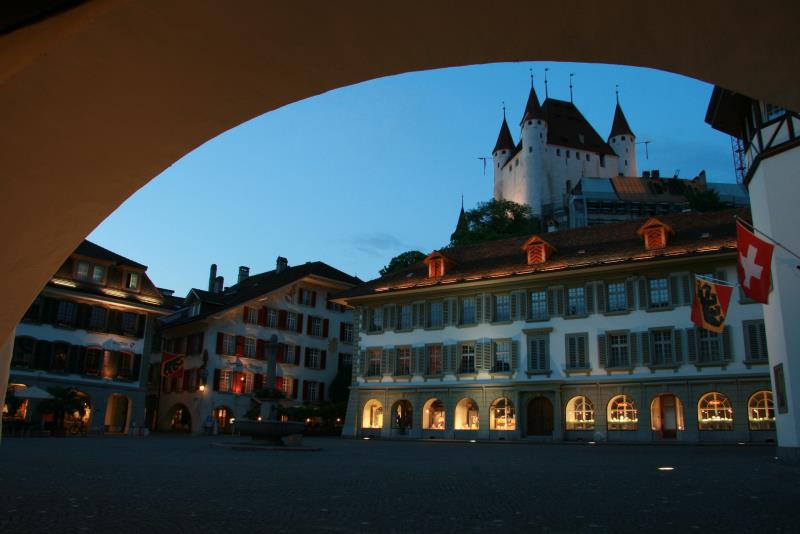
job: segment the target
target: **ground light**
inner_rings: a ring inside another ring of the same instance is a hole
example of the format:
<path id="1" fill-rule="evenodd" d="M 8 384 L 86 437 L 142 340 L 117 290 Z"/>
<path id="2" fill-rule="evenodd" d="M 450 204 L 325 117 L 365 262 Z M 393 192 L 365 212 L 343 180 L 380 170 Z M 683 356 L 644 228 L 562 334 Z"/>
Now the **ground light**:
<path id="1" fill-rule="evenodd" d="M 469 440 L 470 443 L 476 443 L 476 440 L 474 439 Z"/>
<path id="2" fill-rule="evenodd" d="M 676 468 L 669 466 L 661 466 L 663 467 L 658 467 L 658 470 L 661 471 L 672 471 Z"/>
<path id="3" fill-rule="evenodd" d="M 364 437 L 363 440 L 370 440 L 370 437 Z"/>

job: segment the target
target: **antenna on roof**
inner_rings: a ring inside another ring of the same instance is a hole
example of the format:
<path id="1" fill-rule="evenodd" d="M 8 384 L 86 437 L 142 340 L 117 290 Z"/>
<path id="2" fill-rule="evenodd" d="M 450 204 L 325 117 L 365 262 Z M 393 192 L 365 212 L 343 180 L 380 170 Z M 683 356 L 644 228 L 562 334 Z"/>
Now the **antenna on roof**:
<path id="1" fill-rule="evenodd" d="M 504 121 L 506 118 L 506 108 L 505 103 L 506 102 L 502 101 L 502 106 Z"/>
<path id="2" fill-rule="evenodd" d="M 638 145 L 641 144 L 645 145 L 646 157 L 647 160 L 649 160 L 649 152 L 648 147 L 651 142 L 650 140 L 646 140 L 646 141 L 637 142 L 634 144 Z"/>
<path id="3" fill-rule="evenodd" d="M 544 70 L 545 74 L 545 81 L 544 79 L 545 87 L 545 96 L 547 99 L 549 95 L 548 92 L 548 81 L 547 74 L 549 70 L 549 68 L 545 68 Z"/>
<path id="4" fill-rule="evenodd" d="M 485 176 L 486 167 L 487 163 L 487 160 L 492 158 L 486 157 L 480 157 L 476 158 L 483 161 L 483 175 Z"/>
<path id="5" fill-rule="evenodd" d="M 531 88 L 535 87 L 534 86 L 534 80 L 533 69 L 531 68 L 529 68 L 530 76 Z"/>
<path id="6" fill-rule="evenodd" d="M 616 83 L 615 87 L 616 103 L 619 104 L 619 85 L 617 84 Z"/>
<path id="7" fill-rule="evenodd" d="M 570 102 L 573 102 L 573 85 L 572 81 L 574 74 L 570 72 L 569 77 L 570 81 L 569 85 L 570 93 Z"/>

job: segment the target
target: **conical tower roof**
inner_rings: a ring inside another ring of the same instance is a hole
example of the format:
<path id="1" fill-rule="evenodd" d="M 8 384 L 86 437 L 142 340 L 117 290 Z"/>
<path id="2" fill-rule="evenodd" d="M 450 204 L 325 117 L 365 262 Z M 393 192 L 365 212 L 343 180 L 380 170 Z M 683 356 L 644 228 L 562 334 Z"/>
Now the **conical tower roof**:
<path id="1" fill-rule="evenodd" d="M 493 153 L 503 149 L 513 150 L 515 146 L 504 114 L 503 121 L 500 130 L 496 144 L 493 150 Z"/>
<path id="2" fill-rule="evenodd" d="M 530 90 L 529 96 L 523 117 L 520 123 L 521 124 L 530 119 L 545 119 L 545 114 L 540 104 L 533 85 Z"/>
<path id="3" fill-rule="evenodd" d="M 620 105 L 617 101 L 611 131 L 608 138 L 620 135 L 626 135 L 635 136 L 628 123 Z"/>
<path id="4" fill-rule="evenodd" d="M 453 241 L 459 234 L 463 234 L 469 230 L 469 227 L 464 208 L 463 201 L 463 195 L 462 197 L 462 203 L 460 212 L 455 230 L 451 235 L 451 241 Z"/>

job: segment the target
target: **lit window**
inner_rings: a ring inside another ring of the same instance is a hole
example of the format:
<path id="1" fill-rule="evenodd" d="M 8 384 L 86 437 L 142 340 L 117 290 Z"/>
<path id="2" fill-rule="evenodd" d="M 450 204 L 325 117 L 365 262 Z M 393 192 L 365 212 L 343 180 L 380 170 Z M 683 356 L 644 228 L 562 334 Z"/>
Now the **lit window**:
<path id="1" fill-rule="evenodd" d="M 412 319 L 412 309 L 410 304 L 405 304 L 400 306 L 399 323 L 399 329 L 404 330 L 411 329 Z"/>
<path id="2" fill-rule="evenodd" d="M 368 367 L 367 376 L 372 376 L 372 377 L 381 375 L 381 363 L 382 351 L 379 349 L 370 349 L 368 352 Z"/>
<path id="3" fill-rule="evenodd" d="M 650 337 L 652 349 L 652 365 L 658 365 L 670 364 L 674 362 L 673 354 L 673 333 L 671 329 L 666 329 L 662 330 L 651 330 Z"/>
<path id="4" fill-rule="evenodd" d="M 472 324 L 476 323 L 475 306 L 476 302 L 474 297 L 466 297 L 461 300 L 461 324 Z"/>
<path id="5" fill-rule="evenodd" d="M 627 300 L 625 282 L 619 282 L 617 283 L 611 283 L 607 285 L 607 311 L 612 312 L 623 311 L 627 310 Z"/>
<path id="6" fill-rule="evenodd" d="M 710 392 L 703 396 L 698 403 L 698 421 L 700 430 L 733 430 L 733 410 L 730 401 L 727 396 L 717 392 Z"/>
<path id="7" fill-rule="evenodd" d="M 638 412 L 632 399 L 625 395 L 618 395 L 609 401 L 608 410 L 608 430 L 636 430 L 638 422 Z"/>
<path id="8" fill-rule="evenodd" d="M 608 368 L 621 367 L 630 367 L 629 349 L 628 343 L 629 341 L 627 334 L 620 334 L 618 335 L 613 334 L 608 335 L 609 349 Z"/>
<path id="9" fill-rule="evenodd" d="M 495 298 L 495 308 L 494 321 L 510 321 L 510 295 L 496 295 Z"/>
<path id="10" fill-rule="evenodd" d="M 648 281 L 649 287 L 649 308 L 664 308 L 669 307 L 670 303 L 668 282 L 667 278 L 659 278 L 657 279 L 651 279 Z"/>
<path id="11" fill-rule="evenodd" d="M 272 328 L 277 328 L 277 310 L 268 308 L 266 312 L 266 326 Z"/>
<path id="12" fill-rule="evenodd" d="M 703 329 L 698 329 L 698 362 L 705 363 L 718 362 L 722 360 L 721 343 L 720 336 L 718 333 Z"/>
<path id="13" fill-rule="evenodd" d="M 223 353 L 226 354 L 231 355 L 235 354 L 236 350 L 236 336 L 228 334 L 223 334 Z"/>
<path id="14" fill-rule="evenodd" d="M 530 318 L 533 320 L 547 320 L 549 316 L 547 304 L 547 297 L 546 290 L 538 290 L 530 292 Z"/>
<path id="15" fill-rule="evenodd" d="M 461 356 L 460 360 L 459 373 L 475 373 L 475 346 L 470 344 L 465 344 L 461 346 Z"/>
<path id="16" fill-rule="evenodd" d="M 454 426 L 455 430 L 479 430 L 479 412 L 478 407 L 474 400 L 467 398 L 461 400 L 457 403 L 455 411 Z"/>
<path id="17" fill-rule="evenodd" d="M 427 347 L 427 356 L 426 375 L 438 375 L 442 373 L 442 347 L 439 345 L 431 345 Z"/>
<path id="18" fill-rule="evenodd" d="M 125 278 L 125 287 L 128 289 L 135 290 L 139 290 L 140 277 L 140 273 L 126 273 Z"/>
<path id="19" fill-rule="evenodd" d="M 491 406 L 490 411 L 490 429 L 501 431 L 512 431 L 516 429 L 516 422 L 515 411 L 512 402 L 507 398 L 503 397 L 495 400 Z"/>
<path id="20" fill-rule="evenodd" d="M 411 353 L 411 349 L 407 347 L 397 349 L 397 360 L 396 365 L 395 374 L 399 376 L 406 376 L 410 374 Z"/>
<path id="21" fill-rule="evenodd" d="M 493 372 L 511 372 L 511 341 L 499 341 L 494 343 L 494 355 Z"/>
<path id="22" fill-rule="evenodd" d="M 434 398 L 427 401 L 424 406 L 423 411 L 423 429 L 438 430 L 445 430 L 445 412 L 443 402 Z"/>
<path id="23" fill-rule="evenodd" d="M 548 369 L 547 347 L 548 339 L 547 334 L 543 335 L 529 336 L 528 371 L 544 371 Z"/>
<path id="24" fill-rule="evenodd" d="M 568 289 L 567 315 L 584 315 L 587 313 L 585 293 L 585 287 L 573 287 Z"/>
<path id="25" fill-rule="evenodd" d="M 566 412 L 566 430 L 594 430 L 595 416 L 593 405 L 588 398 L 581 396 L 571 398 L 567 405 Z"/>
<path id="26" fill-rule="evenodd" d="M 256 357 L 256 338 L 246 337 L 245 340 L 244 352 L 244 356 L 252 358 Z"/>
<path id="27" fill-rule="evenodd" d="M 430 303 L 430 309 L 429 326 L 434 328 L 443 326 L 443 303 L 440 301 Z"/>
<path id="28" fill-rule="evenodd" d="M 772 393 L 771 391 L 759 391 L 750 397 L 748 404 L 748 412 L 749 426 L 750 430 L 775 430 L 775 416 Z"/>
<path id="29" fill-rule="evenodd" d="M 365 404 L 363 413 L 361 419 L 361 428 L 383 428 L 383 404 L 373 398 Z"/>

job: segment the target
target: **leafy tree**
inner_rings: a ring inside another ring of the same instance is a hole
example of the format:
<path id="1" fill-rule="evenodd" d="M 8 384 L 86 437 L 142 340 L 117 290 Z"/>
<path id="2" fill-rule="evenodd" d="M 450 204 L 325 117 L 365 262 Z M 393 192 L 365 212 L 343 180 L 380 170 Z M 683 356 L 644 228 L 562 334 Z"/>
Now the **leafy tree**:
<path id="1" fill-rule="evenodd" d="M 426 255 L 419 251 L 407 251 L 392 258 L 388 265 L 383 267 L 379 272 L 380 276 L 396 272 L 411 266 L 425 259 Z"/>
<path id="2" fill-rule="evenodd" d="M 686 197 L 692 210 L 700 212 L 718 211 L 724 209 L 725 205 L 720 199 L 716 190 L 710 189 L 704 190 L 690 190 L 686 192 Z"/>
<path id="3" fill-rule="evenodd" d="M 515 203 L 514 201 L 493 199 L 487 202 L 479 203 L 476 208 L 466 211 L 464 215 L 465 223 L 460 222 L 458 227 L 451 237 L 450 245 L 455 246 L 471 244 L 505 238 L 538 233 L 541 228 L 540 220 L 532 214 L 529 206 Z"/>

